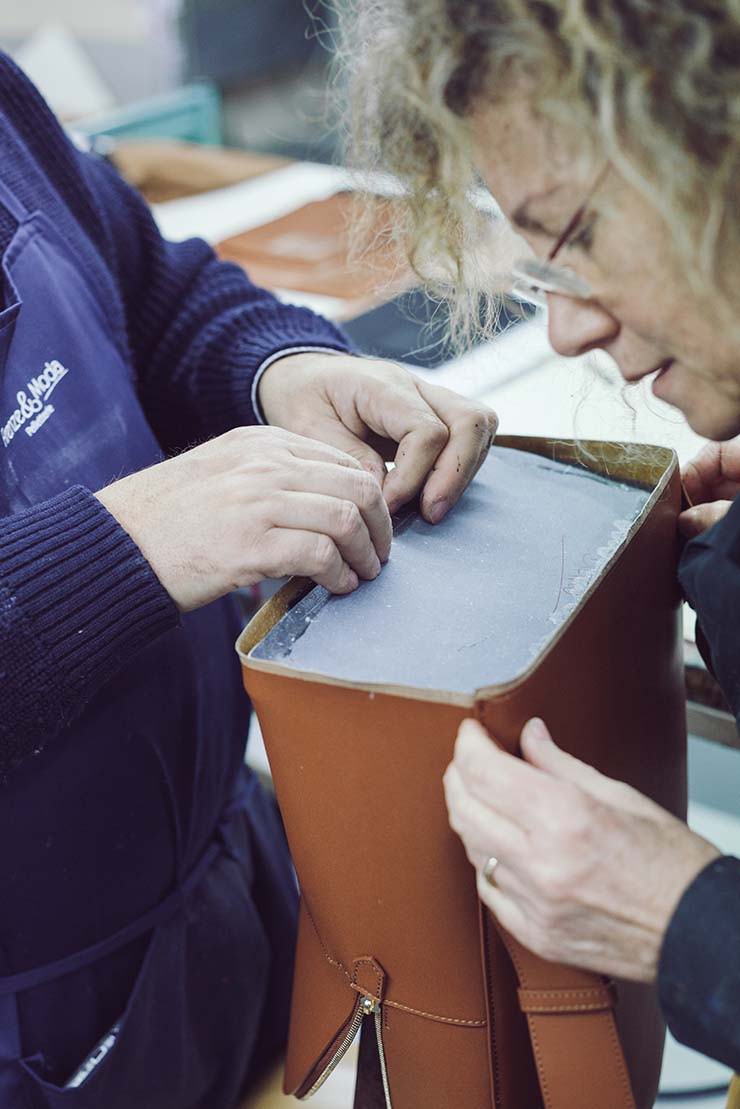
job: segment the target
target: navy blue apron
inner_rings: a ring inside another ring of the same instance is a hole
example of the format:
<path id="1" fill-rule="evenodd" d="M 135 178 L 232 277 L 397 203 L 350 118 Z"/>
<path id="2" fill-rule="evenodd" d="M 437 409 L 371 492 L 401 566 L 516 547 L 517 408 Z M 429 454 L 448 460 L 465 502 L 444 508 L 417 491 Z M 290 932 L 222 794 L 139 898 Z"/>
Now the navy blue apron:
<path id="1" fill-rule="evenodd" d="M 233 645 L 237 629 L 232 605 L 227 600 L 184 617 L 181 626 L 151 643 L 94 696 L 79 718 L 0 781 L 0 1109 L 233 1109 L 254 1068 L 278 1048 L 286 1031 L 295 919 L 295 886 L 277 811 L 242 764 L 248 718 Z M 141 409 L 127 353 L 121 299 L 104 264 L 90 271 L 41 212 L 27 212 L 0 182 L 0 200 L 19 225 L 3 261 L 3 308 L 0 314 L 0 515 L 19 511 L 76 484 L 93 490 L 161 459 L 161 451 Z M 100 619 L 115 619 L 114 597 L 100 597 Z M 70 1089 L 66 1083 L 88 1059 L 86 1079 Z M 28 698 L 39 695 L 29 674 Z"/>

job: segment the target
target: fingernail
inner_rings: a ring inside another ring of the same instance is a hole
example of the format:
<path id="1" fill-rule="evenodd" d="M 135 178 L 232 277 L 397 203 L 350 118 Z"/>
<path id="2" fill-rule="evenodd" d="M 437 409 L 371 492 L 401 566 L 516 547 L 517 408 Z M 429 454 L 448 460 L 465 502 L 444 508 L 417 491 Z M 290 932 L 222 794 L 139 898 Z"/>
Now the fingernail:
<path id="1" fill-rule="evenodd" d="M 539 718 L 532 718 L 527 723 L 524 729 L 528 741 L 542 742 L 549 739 L 549 734 L 543 720 Z"/>
<path id="2" fill-rule="evenodd" d="M 467 735 L 478 738 L 481 730 L 481 726 L 474 718 L 466 718 L 460 725 L 458 731 L 458 736 Z"/>
<path id="3" fill-rule="evenodd" d="M 448 499 L 441 499 L 434 502 L 426 512 L 427 519 L 434 524 L 438 523 L 446 514 L 450 507 Z"/>
<path id="4" fill-rule="evenodd" d="M 358 587 L 359 583 L 359 579 L 357 575 L 354 571 L 350 570 L 347 574 L 346 579 L 347 591 L 349 592 L 354 590 Z"/>

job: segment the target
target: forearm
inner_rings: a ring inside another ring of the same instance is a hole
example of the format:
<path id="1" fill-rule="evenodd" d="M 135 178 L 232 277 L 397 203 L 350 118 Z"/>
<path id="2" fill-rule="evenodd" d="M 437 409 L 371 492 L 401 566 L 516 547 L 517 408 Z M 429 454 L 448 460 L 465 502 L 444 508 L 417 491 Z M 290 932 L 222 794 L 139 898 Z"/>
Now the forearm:
<path id="1" fill-rule="evenodd" d="M 81 167 L 96 201 L 100 223 L 100 245 L 115 275 L 124 302 L 128 336 L 141 401 L 155 434 L 169 454 L 240 425 L 257 423 L 253 402 L 253 381 L 264 362 L 285 349 L 315 347 L 344 351 L 349 344 L 337 328 L 308 310 L 280 303 L 272 294 L 253 285 L 239 267 L 219 261 L 207 243 L 196 239 L 174 244 L 163 239 L 142 199 L 108 166 L 96 159 L 80 155 Z"/>
<path id="2" fill-rule="evenodd" d="M 0 520 L 0 669 L 3 695 L 0 710 L 0 771 L 5 771 L 50 740 L 81 713 L 86 703 L 113 673 L 147 643 L 178 622 L 176 608 L 132 540 L 89 491 L 76 486 L 53 499 Z"/>

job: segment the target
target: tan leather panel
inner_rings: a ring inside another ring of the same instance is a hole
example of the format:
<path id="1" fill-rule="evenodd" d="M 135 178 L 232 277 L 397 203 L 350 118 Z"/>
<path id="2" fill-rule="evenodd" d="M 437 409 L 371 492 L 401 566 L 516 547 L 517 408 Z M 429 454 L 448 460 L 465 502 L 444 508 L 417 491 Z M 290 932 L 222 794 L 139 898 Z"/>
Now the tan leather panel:
<path id="1" fill-rule="evenodd" d="M 523 723 L 534 714 L 544 716 L 561 746 L 613 776 L 628 781 L 680 815 L 686 811 L 685 734 L 678 596 L 674 574 L 679 484 L 674 455 L 658 449 L 629 473 L 664 487 L 640 527 L 544 656 L 508 689 L 481 691 L 466 704 L 412 690 L 395 694 L 281 673 L 279 664 L 251 664 L 247 653 L 284 611 L 286 595 L 271 602 L 240 642 L 246 685 L 260 718 L 295 863 L 314 923 L 302 917 L 286 1089 L 304 1085 L 340 1038 L 358 996 L 357 960 L 374 960 L 384 972 L 383 1031 L 394 1109 L 595 1109 L 648 1109 L 657 1087 L 663 1030 L 652 990 L 617 984 L 616 1026 L 602 981 L 594 975 L 544 962 L 503 940 L 479 910 L 473 872 L 447 822 L 441 781 L 460 721 L 472 712 L 513 752 Z M 527 441 L 525 448 L 567 459 L 574 445 Z M 621 455 L 614 444 L 590 444 L 612 474 Z M 375 969 L 363 963 L 363 989 L 373 995 L 368 973 Z M 545 996 L 554 992 L 562 1004 L 550 1007 Z M 520 1011 L 517 990 L 522 989 L 527 1018 Z M 538 1081 L 530 1038 L 541 1070 Z M 295 582 L 292 597 L 306 587 Z M 507 442 L 522 450 L 522 439 Z"/>

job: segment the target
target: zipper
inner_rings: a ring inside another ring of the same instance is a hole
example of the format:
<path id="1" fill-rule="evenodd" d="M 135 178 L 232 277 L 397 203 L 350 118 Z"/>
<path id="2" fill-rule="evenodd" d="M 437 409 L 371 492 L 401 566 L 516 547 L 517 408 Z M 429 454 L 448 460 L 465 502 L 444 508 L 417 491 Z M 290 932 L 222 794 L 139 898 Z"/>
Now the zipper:
<path id="1" fill-rule="evenodd" d="M 392 1107 L 385 1054 L 382 1034 L 382 1013 L 380 1003 L 376 1002 L 371 1010 L 373 1014 L 382 1082 L 385 1100 L 386 1109 L 392 1109 Z"/>
<path id="2" fill-rule="evenodd" d="M 346 1055 L 360 1032 L 365 1018 L 373 1017 L 386 1109 L 392 1109 L 386 1060 L 382 1035 L 382 1014 L 380 1002 L 368 997 L 360 997 L 354 1011 L 346 1032 L 326 1065 L 306 1093 L 300 1095 L 299 1100 L 305 1101 L 311 1098 L 324 1084 Z"/>

